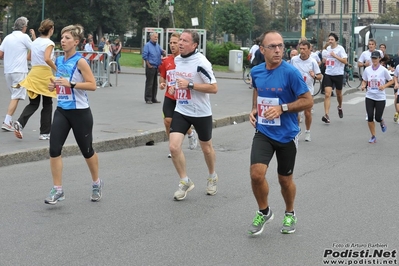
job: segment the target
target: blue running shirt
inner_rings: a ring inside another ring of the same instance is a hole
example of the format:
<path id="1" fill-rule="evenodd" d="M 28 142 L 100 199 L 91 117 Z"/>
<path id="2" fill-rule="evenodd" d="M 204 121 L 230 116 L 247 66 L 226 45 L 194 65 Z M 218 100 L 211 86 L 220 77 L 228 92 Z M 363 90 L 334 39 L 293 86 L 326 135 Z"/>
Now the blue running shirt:
<path id="1" fill-rule="evenodd" d="M 56 86 L 57 96 L 57 106 L 61 108 L 66 110 L 77 109 L 85 109 L 89 107 L 88 98 L 85 90 L 75 89 L 68 87 L 60 86 Z M 80 72 L 77 67 L 78 62 L 83 56 L 79 53 L 74 53 L 76 54 L 69 58 L 65 61 L 64 55 L 57 58 L 55 64 L 57 67 L 56 78 L 62 77 L 70 81 L 80 82 L 84 82 L 83 76 Z"/>
<path id="2" fill-rule="evenodd" d="M 262 114 L 269 106 L 280 105 L 285 103 L 287 104 L 296 101 L 299 96 L 309 91 L 309 90 L 300 73 L 296 68 L 284 61 L 276 68 L 271 70 L 266 69 L 265 63 L 260 64 L 251 69 L 251 73 L 253 85 L 258 93 L 257 106 L 258 112 L 256 129 L 268 137 L 281 143 L 287 143 L 293 140 L 299 132 L 297 113 L 291 112 L 283 113 L 280 117 L 273 120 L 267 120 Z"/>

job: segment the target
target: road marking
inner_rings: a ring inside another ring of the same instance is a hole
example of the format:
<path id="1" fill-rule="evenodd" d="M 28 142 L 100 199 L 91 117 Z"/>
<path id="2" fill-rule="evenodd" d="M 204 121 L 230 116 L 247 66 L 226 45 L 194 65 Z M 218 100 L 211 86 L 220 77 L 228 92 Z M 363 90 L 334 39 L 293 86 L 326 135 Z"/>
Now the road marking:
<path id="1" fill-rule="evenodd" d="M 365 98 L 366 97 L 356 97 L 347 101 L 343 102 L 343 104 L 349 104 L 354 105 L 359 103 L 364 102 Z M 389 105 L 393 105 L 394 101 L 394 99 L 388 99 L 387 97 L 386 102 L 386 107 L 391 106 Z"/>

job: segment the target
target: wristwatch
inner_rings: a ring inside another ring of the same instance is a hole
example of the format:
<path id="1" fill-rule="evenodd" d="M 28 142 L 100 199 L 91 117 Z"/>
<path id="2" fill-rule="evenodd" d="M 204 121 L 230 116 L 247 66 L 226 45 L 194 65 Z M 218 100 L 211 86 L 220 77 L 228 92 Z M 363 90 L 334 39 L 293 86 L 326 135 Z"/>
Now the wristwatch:
<path id="1" fill-rule="evenodd" d="M 288 110 L 288 105 L 287 104 L 283 104 L 282 103 L 281 108 L 283 112 L 287 112 Z"/>
<path id="2" fill-rule="evenodd" d="M 191 81 L 189 81 L 188 85 L 188 89 L 191 90 L 195 89 L 194 88 L 194 83 Z"/>
<path id="3" fill-rule="evenodd" d="M 72 81 L 70 83 L 70 88 L 72 88 L 72 89 L 76 86 L 76 82 Z"/>

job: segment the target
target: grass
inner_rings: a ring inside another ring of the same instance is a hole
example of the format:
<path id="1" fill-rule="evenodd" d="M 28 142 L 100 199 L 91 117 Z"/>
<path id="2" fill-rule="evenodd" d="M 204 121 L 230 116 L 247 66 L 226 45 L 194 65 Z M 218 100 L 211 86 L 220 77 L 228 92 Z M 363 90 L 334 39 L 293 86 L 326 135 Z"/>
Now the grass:
<path id="1" fill-rule="evenodd" d="M 135 53 L 122 53 L 120 60 L 120 62 L 121 66 L 125 66 L 137 68 L 141 68 L 143 65 L 141 54 Z M 228 72 L 228 66 L 213 65 L 213 70 L 215 71 Z"/>

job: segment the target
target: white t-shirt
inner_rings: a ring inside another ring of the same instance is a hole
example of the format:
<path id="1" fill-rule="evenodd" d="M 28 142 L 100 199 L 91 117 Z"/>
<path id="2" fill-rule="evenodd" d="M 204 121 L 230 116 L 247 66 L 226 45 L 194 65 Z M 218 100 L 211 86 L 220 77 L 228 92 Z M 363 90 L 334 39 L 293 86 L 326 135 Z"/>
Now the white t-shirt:
<path id="1" fill-rule="evenodd" d="M 320 58 L 317 53 L 313 52 L 311 52 L 310 57 L 316 60 L 317 63 L 321 62 Z"/>
<path id="2" fill-rule="evenodd" d="M 364 63 L 369 62 L 371 66 L 372 63 L 371 58 L 371 53 L 373 53 L 369 50 L 365 50 L 367 51 L 362 52 L 361 56 L 359 57 L 358 62 Z M 380 52 L 381 59 L 382 58 L 384 57 L 383 52 L 379 50 L 374 50 Z"/>
<path id="3" fill-rule="evenodd" d="M 373 70 L 373 66 L 370 66 L 366 67 L 362 75 L 362 77 L 363 81 L 367 81 L 367 89 L 366 96 L 364 97 L 374 100 L 379 101 L 386 100 L 385 88 L 384 90 L 379 90 L 378 87 L 382 85 L 386 84 L 386 81 L 390 81 L 392 78 L 387 69 L 379 64 L 379 67 L 375 70 Z"/>
<path id="4" fill-rule="evenodd" d="M 311 57 L 305 60 L 301 60 L 300 55 L 292 57 L 291 59 L 291 63 L 294 67 L 298 69 L 302 76 L 308 88 L 312 95 L 313 95 L 314 91 L 314 85 L 313 87 L 314 80 L 308 72 L 313 71 L 316 75 L 321 73 L 320 69 L 316 61 L 316 60 Z"/>
<path id="5" fill-rule="evenodd" d="M 398 64 L 395 69 L 394 74 L 395 77 L 399 77 L 399 64 Z"/>
<path id="6" fill-rule="evenodd" d="M 27 53 L 31 48 L 32 42 L 28 35 L 19 31 L 13 31 L 12 33 L 6 36 L 0 46 L 0 50 L 4 52 L 4 73 L 28 73 Z"/>
<path id="7" fill-rule="evenodd" d="M 348 57 L 344 49 L 341 45 L 337 45 L 333 50 L 330 45 L 326 49 L 326 53 L 324 50 L 322 56 L 326 59 L 326 60 L 325 64 L 326 68 L 325 74 L 332 76 L 344 75 L 344 70 L 345 64 L 344 64 L 335 58 L 331 56 L 331 52 L 333 52 L 339 57 L 343 58 L 347 58 Z"/>
<path id="8" fill-rule="evenodd" d="M 52 46 L 53 50 L 50 58 L 54 58 L 54 46 L 55 46 L 54 42 L 49 39 L 50 38 L 44 38 L 40 37 L 33 41 L 31 48 L 31 65 L 34 66 L 40 65 L 41 66 L 48 66 L 44 59 L 45 50 L 46 50 L 48 46 Z"/>
<path id="9" fill-rule="evenodd" d="M 175 57 L 175 79 L 183 79 L 190 80 L 194 83 L 201 83 L 214 84 L 216 81 L 211 64 L 203 54 L 196 52 L 196 53 L 186 58 L 182 58 L 181 55 Z M 201 92 L 195 90 L 190 90 L 187 88 L 176 88 L 175 92 L 176 104 L 175 111 L 187 116 L 194 117 L 204 117 L 211 116 L 212 114 L 210 99 L 209 94 Z"/>
<path id="10" fill-rule="evenodd" d="M 251 64 L 255 56 L 255 52 L 259 49 L 259 45 L 255 44 L 250 48 L 249 54 L 250 52 L 251 56 L 250 62 Z"/>
<path id="11" fill-rule="evenodd" d="M 84 49 L 85 51 L 92 52 L 94 51 L 92 45 L 90 43 L 86 43 Z"/>

